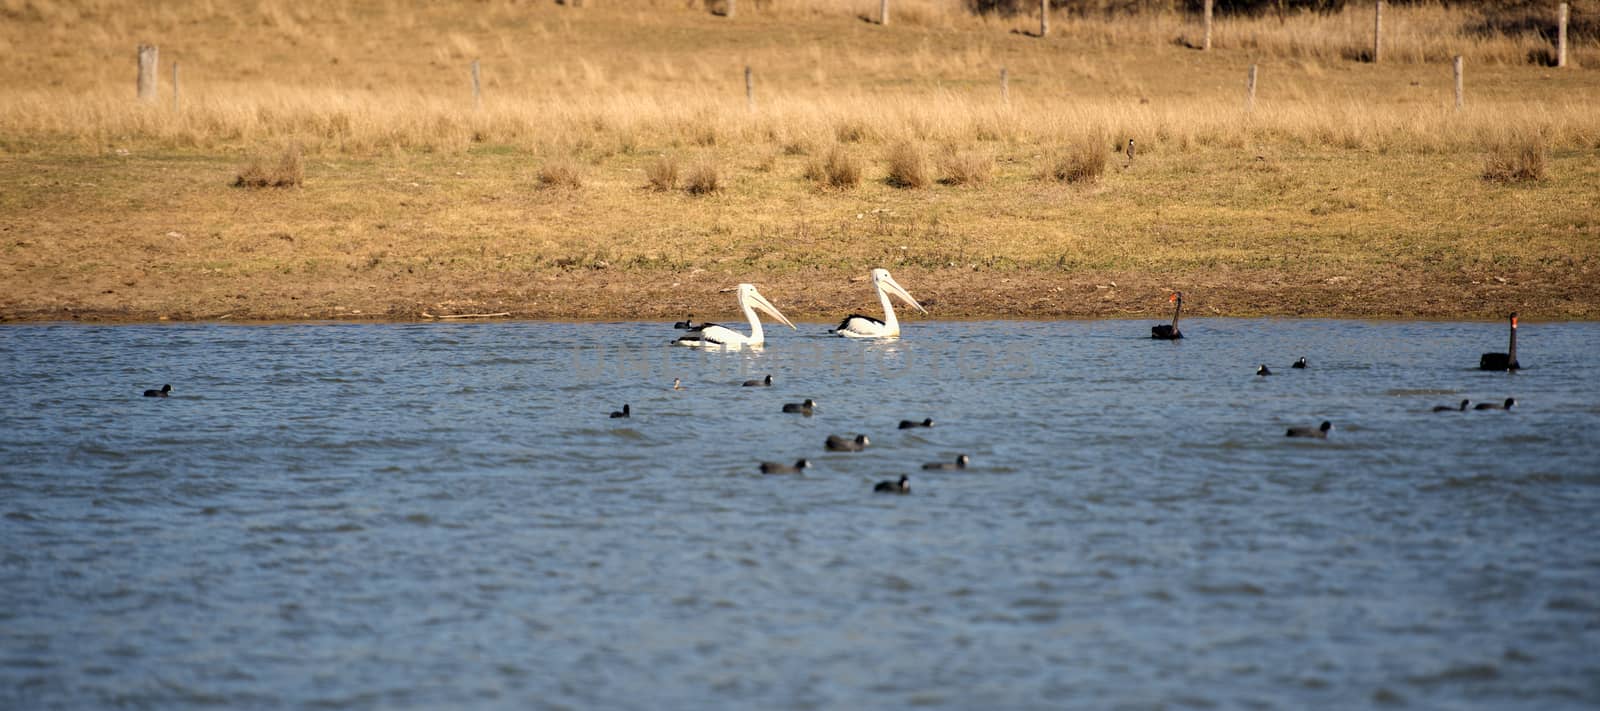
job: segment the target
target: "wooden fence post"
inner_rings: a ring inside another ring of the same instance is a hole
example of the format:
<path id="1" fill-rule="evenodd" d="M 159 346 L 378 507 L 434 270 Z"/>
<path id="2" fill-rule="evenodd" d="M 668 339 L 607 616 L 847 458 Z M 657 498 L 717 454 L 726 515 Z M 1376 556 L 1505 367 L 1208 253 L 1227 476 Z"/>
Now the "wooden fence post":
<path id="1" fill-rule="evenodd" d="M 1559 4 L 1558 15 L 1557 60 L 1556 65 L 1559 68 L 1567 66 L 1567 30 L 1569 18 L 1569 5 L 1566 1 Z"/>
<path id="2" fill-rule="evenodd" d="M 1009 104 L 1008 75 L 1008 71 L 1006 67 L 1002 67 L 1000 70 L 1000 84 L 1002 99 L 1004 103 Z"/>
<path id="3" fill-rule="evenodd" d="M 1463 109 L 1464 103 L 1463 64 L 1463 57 L 1460 55 L 1455 55 L 1453 62 L 1455 100 L 1455 106 L 1457 110 Z"/>
<path id="4" fill-rule="evenodd" d="M 1253 106 L 1255 98 L 1257 81 L 1257 73 L 1258 69 L 1256 64 L 1252 64 L 1250 67 L 1247 80 L 1247 91 L 1246 112 L 1253 111 Z"/>
<path id="5" fill-rule="evenodd" d="M 889 0 L 880 0 L 880 25 L 885 26 L 889 25 Z"/>
<path id="6" fill-rule="evenodd" d="M 138 46 L 138 54 L 137 96 L 140 101 L 152 102 L 156 101 L 158 96 L 157 72 L 158 58 L 158 46 L 142 44 Z"/>
<path id="7" fill-rule="evenodd" d="M 1382 20 L 1384 0 L 1376 0 L 1375 4 L 1372 61 L 1375 65 L 1381 61 L 1382 31 Z"/>
<path id="8" fill-rule="evenodd" d="M 1050 0 L 1040 0 L 1040 37 L 1042 38 L 1047 36 L 1049 32 L 1049 4 Z"/>
<path id="9" fill-rule="evenodd" d="M 175 60 L 172 64 L 171 79 L 173 96 L 172 101 L 173 110 L 176 114 L 180 109 L 180 98 L 181 94 L 179 80 L 179 63 Z"/>
<path id="10" fill-rule="evenodd" d="M 470 67 L 473 97 L 474 110 L 481 110 L 480 60 L 474 59 L 471 63 Z"/>
<path id="11" fill-rule="evenodd" d="M 752 68 L 746 64 L 744 71 L 745 85 L 747 97 L 747 105 L 749 110 L 754 111 L 755 107 L 753 88 L 753 75 Z"/>
<path id="12" fill-rule="evenodd" d="M 1204 31 L 1202 49 L 1204 51 L 1209 51 L 1212 47 L 1212 36 L 1213 18 L 1214 0 L 1205 0 L 1203 13 L 1204 15 Z"/>

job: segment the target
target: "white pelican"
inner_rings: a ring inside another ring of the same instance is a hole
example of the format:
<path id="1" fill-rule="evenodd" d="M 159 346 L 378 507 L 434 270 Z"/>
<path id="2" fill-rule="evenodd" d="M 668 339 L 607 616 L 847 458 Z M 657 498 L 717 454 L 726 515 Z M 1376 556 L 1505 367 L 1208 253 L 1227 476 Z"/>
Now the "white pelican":
<path id="1" fill-rule="evenodd" d="M 745 346 L 760 347 L 765 342 L 762 325 L 756 313 L 758 308 L 792 329 L 797 328 L 749 283 L 738 285 L 738 301 L 751 327 L 751 333 L 747 336 L 721 325 L 706 323 L 692 329 L 688 334 L 677 339 L 672 343 L 683 346 L 711 348 L 741 348 Z"/>
<path id="2" fill-rule="evenodd" d="M 859 314 L 853 314 L 845 318 L 833 332 L 845 337 L 868 338 L 879 338 L 896 337 L 900 335 L 899 323 L 889 297 L 891 294 L 913 307 L 926 314 L 926 310 L 902 287 L 892 278 L 886 269 L 876 268 L 871 271 L 871 280 L 884 311 L 885 317 L 883 321 Z"/>

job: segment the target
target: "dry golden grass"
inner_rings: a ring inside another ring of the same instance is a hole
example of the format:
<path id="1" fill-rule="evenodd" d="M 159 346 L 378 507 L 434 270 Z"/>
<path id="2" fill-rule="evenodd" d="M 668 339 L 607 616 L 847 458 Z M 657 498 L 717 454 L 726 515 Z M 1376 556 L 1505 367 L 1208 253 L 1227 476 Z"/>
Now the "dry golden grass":
<path id="1" fill-rule="evenodd" d="M 981 149 L 971 150 L 956 150 L 952 149 L 940 158 L 941 182 L 955 186 L 976 186 L 989 182 L 994 172 L 994 159 L 991 154 Z"/>
<path id="2" fill-rule="evenodd" d="M 888 174 L 886 180 L 890 186 L 902 188 L 924 188 L 933 183 L 924 148 L 910 141 L 903 140 L 891 146 L 885 159 Z"/>
<path id="3" fill-rule="evenodd" d="M 275 162 L 262 155 L 254 156 L 238 173 L 233 183 L 234 187 L 258 188 L 273 187 L 300 187 L 304 180 L 304 161 L 298 145 L 291 145 L 283 151 Z"/>
<path id="4" fill-rule="evenodd" d="M 844 146 L 835 144 L 824 156 L 815 157 L 808 161 L 803 176 L 823 188 L 842 189 L 851 189 L 857 187 L 862 181 L 863 167 L 860 161 L 848 152 Z"/>
<path id="5" fill-rule="evenodd" d="M 537 173 L 538 185 L 543 188 L 570 189 L 574 190 L 582 187 L 583 183 L 582 169 L 572 158 L 562 157 L 550 160 L 541 165 Z"/>
<path id="6" fill-rule="evenodd" d="M 680 168 L 677 159 L 672 156 L 663 155 L 650 163 L 646 168 L 646 175 L 649 187 L 658 191 L 670 191 L 678 188 Z"/>
<path id="7" fill-rule="evenodd" d="M 1040 175 L 1042 180 L 1070 183 L 1091 183 L 1098 180 L 1104 174 L 1108 160 L 1107 141 L 1104 135 L 1095 133 L 1081 136 L 1045 159 L 1044 168 Z"/>
<path id="8" fill-rule="evenodd" d="M 333 315 L 338 307 L 402 316 L 457 298 L 497 302 L 526 315 L 622 316 L 728 306 L 720 287 L 757 279 L 793 289 L 773 299 L 816 316 L 858 306 L 848 279 L 885 265 L 941 315 L 1117 314 L 1161 307 L 1150 295 L 1179 285 L 1222 313 L 1487 314 L 1518 303 L 1548 314 L 1600 317 L 1591 283 L 1600 263 L 1600 115 L 1600 48 L 1586 38 L 1571 51 L 1578 68 L 1559 71 L 1528 63 L 1527 52 L 1549 45 L 1531 34 L 1473 34 L 1470 12 L 1392 6 L 1385 15 L 1392 42 L 1381 65 L 1355 61 L 1371 28 L 1364 13 L 1219 22 L 1215 52 L 1190 51 L 1194 18 L 1167 13 L 1111 20 L 1057 15 L 1046 40 L 1015 34 L 1030 18 L 971 18 L 944 1 L 897 0 L 891 26 L 873 25 L 876 2 L 740 4 L 737 18 L 715 18 L 679 3 L 609 0 L 581 8 L 540 3 L 419 4 L 392 0 L 318 6 L 269 0 L 225 7 L 201 0 L 137 6 L 101 0 L 33 0 L 1 6 L 0 47 L 16 59 L 0 68 L 0 231 L 21 236 L 0 246 L 0 316 L 99 313 L 278 316 Z M 303 147 L 305 186 L 290 193 L 228 189 L 247 156 L 289 143 Z M 165 63 L 161 103 L 133 101 L 132 46 L 155 40 L 164 62 L 183 62 L 183 107 L 172 110 Z M 1486 154 L 1521 135 L 1543 140 L 1546 179 L 1511 186 L 1484 178 Z M 1094 163 L 1057 165 L 1097 129 L 1101 157 L 1133 137 L 1140 149 L 1134 169 L 1101 172 L 1092 189 L 1069 189 L 1039 176 L 1094 173 Z M 957 185 L 898 190 L 876 176 L 912 176 L 895 157 L 900 144 L 937 147 L 933 166 Z M 805 174 L 838 150 L 855 164 L 851 190 L 815 190 Z M 567 162 L 583 190 L 528 190 L 528 167 Z M 1467 106 L 1455 111 L 1444 53 L 1467 56 Z M 1245 111 L 1242 81 L 1251 63 L 1262 68 L 1255 108 Z M 482 59 L 483 106 L 474 110 L 466 66 Z M 741 67 L 754 67 L 758 105 L 746 106 Z M 658 161 L 686 166 L 673 189 Z M 1009 69 L 1009 102 L 1001 102 L 996 72 Z M 238 42 L 239 27 L 262 28 L 248 45 Z"/>
<path id="9" fill-rule="evenodd" d="M 1493 148 L 1485 161 L 1483 177 L 1487 180 L 1505 183 L 1515 183 L 1541 181 L 1546 178 L 1547 151 L 1541 137 L 1535 134 L 1510 139 Z"/>
<path id="10" fill-rule="evenodd" d="M 689 169 L 685 181 L 685 190 L 692 195 L 706 195 L 716 193 L 724 189 L 724 184 L 721 171 L 715 162 L 709 159 L 701 159 Z"/>

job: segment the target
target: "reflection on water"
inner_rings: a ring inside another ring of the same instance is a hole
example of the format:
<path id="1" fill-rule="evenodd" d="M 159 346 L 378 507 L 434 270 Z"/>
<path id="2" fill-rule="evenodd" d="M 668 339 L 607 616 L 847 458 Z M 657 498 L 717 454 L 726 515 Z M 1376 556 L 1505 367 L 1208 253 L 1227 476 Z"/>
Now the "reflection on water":
<path id="1" fill-rule="evenodd" d="M 1477 354 L 1503 347 L 1504 324 L 1193 319 L 1180 343 L 1150 341 L 1147 321 L 910 323 L 901 342 L 867 343 L 824 336 L 820 325 L 775 333 L 764 350 L 710 354 L 665 345 L 677 333 L 664 324 L 13 326 L 0 329 L 0 372 L 10 387 L 0 445 L 0 708 L 256 706 L 401 707 L 1089 707 L 1248 706 L 1584 707 L 1599 702 L 1600 525 L 1600 387 L 1591 376 L 1595 324 L 1524 324 L 1518 375 L 1476 372 Z M 1515 398 L 1516 411 L 1432 413 L 1433 405 Z M 1336 423 L 1327 442 L 1286 439 L 1285 427 Z M 758 461 L 812 461 L 805 475 L 761 476 Z M 864 452 L 825 452 L 825 437 L 870 435 Z M 911 496 L 873 496 L 873 482 L 911 475 Z M 821 404 L 810 419 L 778 411 L 807 397 Z M 968 453 L 964 471 L 921 470 Z M 935 427 L 898 431 L 899 420 L 927 418 Z M 139 397 L 171 381 L 171 399 Z M 773 388 L 739 387 L 771 372 Z M 608 419 L 625 402 L 633 417 Z"/>

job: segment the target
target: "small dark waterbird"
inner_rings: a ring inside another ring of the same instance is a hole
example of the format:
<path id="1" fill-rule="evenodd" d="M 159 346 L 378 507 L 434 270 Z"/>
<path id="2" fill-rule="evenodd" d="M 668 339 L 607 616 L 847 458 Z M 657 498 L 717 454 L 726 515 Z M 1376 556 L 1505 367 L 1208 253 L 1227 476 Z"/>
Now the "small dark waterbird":
<path id="1" fill-rule="evenodd" d="M 817 403 L 811 399 L 807 399 L 800 403 L 787 403 L 782 406 L 782 412 L 787 413 L 798 413 L 808 417 L 812 415 L 815 409 L 817 409 Z"/>
<path id="2" fill-rule="evenodd" d="M 922 469 L 927 470 L 957 470 L 967 468 L 970 460 L 967 454 L 961 454 L 952 462 L 938 462 L 926 463 L 922 465 Z"/>
<path id="3" fill-rule="evenodd" d="M 747 380 L 742 383 L 742 387 L 770 387 L 772 384 L 772 376 L 768 373 L 763 379 Z"/>
<path id="4" fill-rule="evenodd" d="M 1307 427 L 1292 427 L 1287 429 L 1286 437 L 1295 437 L 1326 439 L 1329 431 L 1333 429 L 1332 423 L 1328 421 L 1323 421 L 1320 426 L 1315 428 Z"/>
<path id="5" fill-rule="evenodd" d="M 909 476 L 903 475 L 896 481 L 881 481 L 876 484 L 873 492 L 880 493 L 910 494 L 909 480 Z"/>
<path id="6" fill-rule="evenodd" d="M 1151 331 L 1151 338 L 1161 340 L 1175 340 L 1184 338 L 1178 327 L 1179 320 L 1183 303 L 1183 296 L 1181 291 L 1173 294 L 1169 299 L 1169 303 L 1175 303 L 1175 310 L 1172 323 L 1152 326 Z"/>
<path id="7" fill-rule="evenodd" d="M 1432 412 L 1448 412 L 1467 411 L 1470 402 L 1467 398 L 1460 401 L 1459 407 L 1444 405 L 1436 406 L 1432 408 Z"/>
<path id="8" fill-rule="evenodd" d="M 1255 374 L 1259 376 L 1269 376 L 1273 374 L 1268 367 L 1264 364 L 1260 364 Z"/>
<path id="9" fill-rule="evenodd" d="M 630 405 L 625 403 L 623 407 L 620 411 L 613 411 L 609 417 L 614 419 L 623 418 L 631 418 L 631 412 Z"/>
<path id="10" fill-rule="evenodd" d="M 1474 406 L 1474 410 L 1504 410 L 1509 411 L 1515 406 L 1516 402 L 1515 398 L 1508 398 L 1502 403 L 1480 403 Z"/>
<path id="11" fill-rule="evenodd" d="M 762 474 L 797 474 L 812 466 L 807 459 L 802 458 L 797 460 L 793 466 L 772 462 L 761 462 L 759 467 Z"/>
<path id="12" fill-rule="evenodd" d="M 1293 363 L 1291 367 L 1297 369 L 1303 369 L 1307 368 L 1308 364 L 1306 357 L 1302 357 Z"/>
<path id="13" fill-rule="evenodd" d="M 143 392 L 143 397 L 168 397 L 172 389 L 171 384 L 166 384 L 160 389 L 148 389 Z"/>
<path id="14" fill-rule="evenodd" d="M 829 435 L 825 442 L 825 446 L 828 451 L 859 452 L 865 449 L 870 443 L 866 435 L 862 434 L 851 438 L 843 437 L 836 435 Z"/>
<path id="15" fill-rule="evenodd" d="M 684 321 L 677 322 L 674 324 L 674 328 L 680 330 L 692 330 L 697 328 L 692 321 L 692 314 L 688 314 Z"/>
<path id="16" fill-rule="evenodd" d="M 900 420 L 898 427 L 899 429 L 930 428 L 935 424 L 932 418 L 926 418 L 920 422 L 909 420 Z"/>
<path id="17" fill-rule="evenodd" d="M 1518 314 L 1514 312 L 1508 315 L 1509 325 L 1509 336 L 1508 353 L 1485 353 L 1480 356 L 1479 369 L 1487 371 L 1513 371 L 1521 369 L 1517 357 L 1517 344 Z"/>

